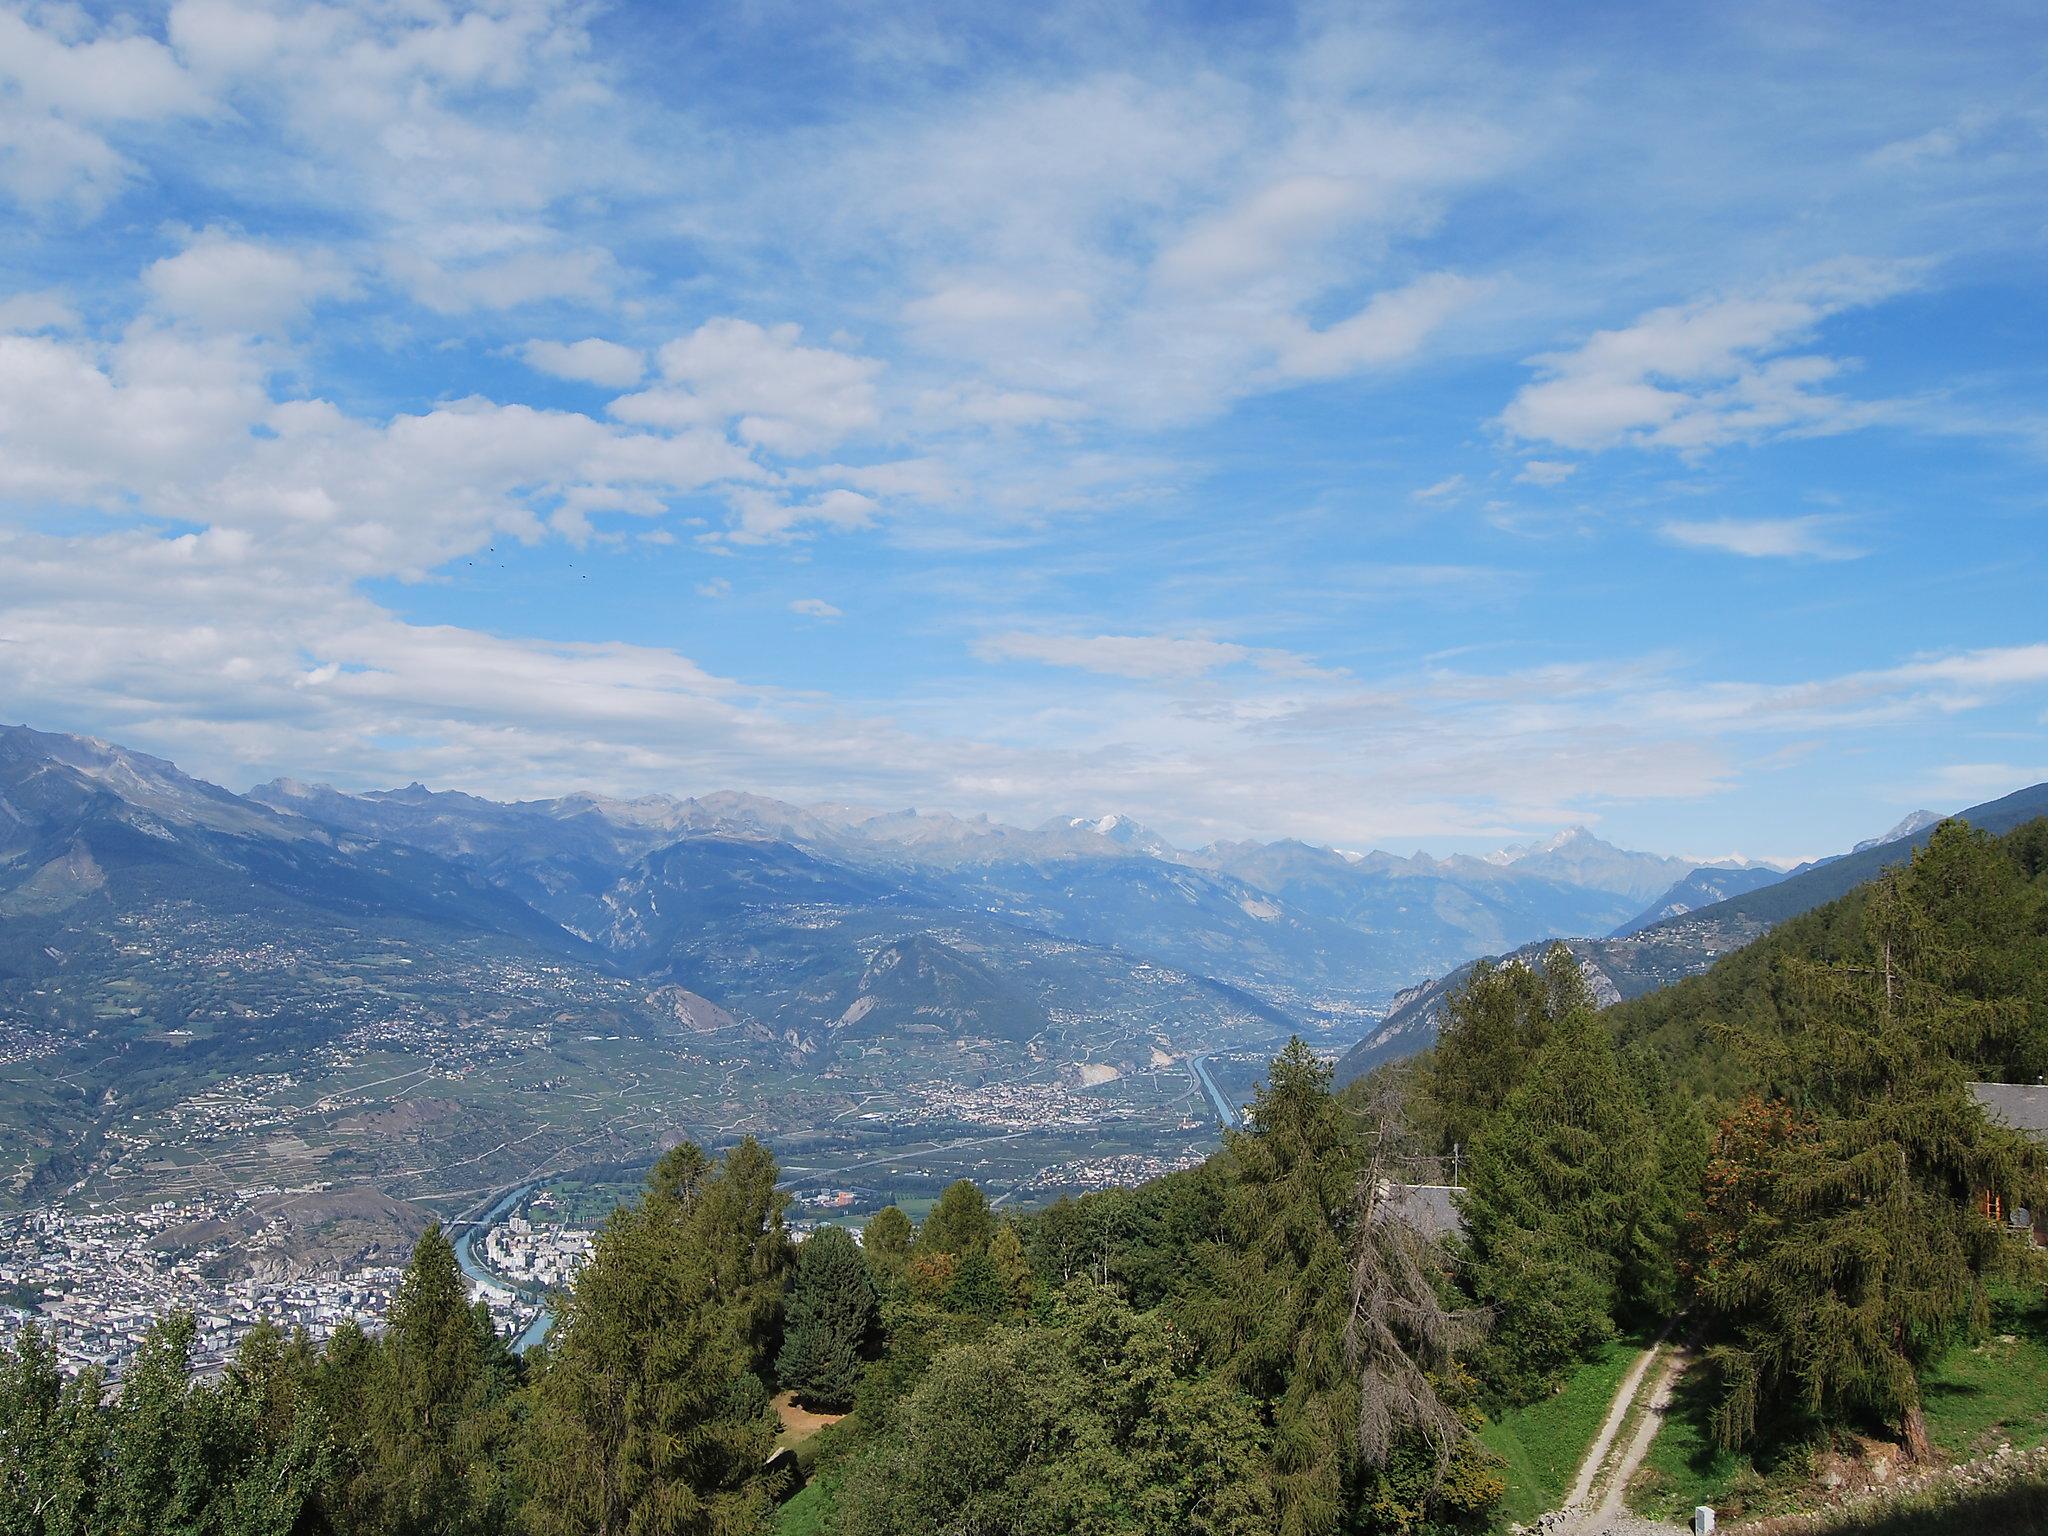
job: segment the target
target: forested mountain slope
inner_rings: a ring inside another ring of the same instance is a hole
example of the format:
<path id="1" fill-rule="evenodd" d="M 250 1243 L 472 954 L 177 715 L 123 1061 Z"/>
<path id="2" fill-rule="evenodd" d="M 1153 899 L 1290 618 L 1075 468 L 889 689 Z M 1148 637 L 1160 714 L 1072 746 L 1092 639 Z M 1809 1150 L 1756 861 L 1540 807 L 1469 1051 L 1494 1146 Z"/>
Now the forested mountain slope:
<path id="1" fill-rule="evenodd" d="M 1863 848 L 1715 904 L 1671 916 L 1605 939 L 1564 936 L 1602 1006 L 1640 997 L 1704 972 L 1723 956 L 1735 953 L 1787 920 L 1837 898 L 1889 868 L 1905 863 L 1934 837 L 1936 826 L 1923 826 L 1906 836 Z M 1444 1002 L 1472 973 L 1468 965 L 1397 996 L 1386 1017 L 1338 1063 L 1338 1081 L 1347 1083 L 1385 1061 L 1425 1049 L 1433 1038 Z M 1954 819 L 1992 835 L 2006 833 L 2048 813 L 2048 784 L 2039 784 L 1957 813 Z M 1534 962 L 1554 941 L 1546 940 L 1488 960 Z"/>

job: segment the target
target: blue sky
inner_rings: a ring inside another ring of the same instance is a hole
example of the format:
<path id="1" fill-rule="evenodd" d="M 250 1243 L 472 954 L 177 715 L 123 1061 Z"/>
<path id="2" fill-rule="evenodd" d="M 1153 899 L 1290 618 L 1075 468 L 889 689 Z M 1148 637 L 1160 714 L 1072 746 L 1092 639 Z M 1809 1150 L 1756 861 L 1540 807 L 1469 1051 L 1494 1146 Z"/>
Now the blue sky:
<path id="1" fill-rule="evenodd" d="M 1289 834 L 1346 847 L 1481 848 L 1581 820 L 1634 847 L 1792 857 L 1834 850 L 1920 805 L 1949 810 L 2047 777 L 2048 108 L 2039 7 L 1857 4 L 1024 8 L 391 3 L 332 7 L 182 0 L 146 7 L 0 6 L 0 715 L 145 746 L 237 788 L 281 772 L 360 788 L 414 779 L 497 794 L 726 788 L 1006 817 L 1125 810 L 1180 840 Z"/>

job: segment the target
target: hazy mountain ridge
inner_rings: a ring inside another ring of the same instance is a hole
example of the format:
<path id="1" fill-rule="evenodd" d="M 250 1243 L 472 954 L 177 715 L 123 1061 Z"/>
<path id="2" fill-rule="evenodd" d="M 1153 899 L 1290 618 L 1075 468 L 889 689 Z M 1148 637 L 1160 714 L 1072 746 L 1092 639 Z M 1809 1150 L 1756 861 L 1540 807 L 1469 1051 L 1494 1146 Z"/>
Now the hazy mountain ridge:
<path id="1" fill-rule="evenodd" d="M 692 995 L 803 1060 L 827 1055 L 855 1005 L 879 1027 L 916 1014 L 876 1000 L 876 958 L 906 943 L 958 1029 L 1011 1037 L 1020 1018 L 1104 1019 L 1131 1001 L 1132 962 L 1148 962 L 1185 995 L 1205 1015 L 1249 1008 L 1279 1028 L 1325 1029 L 1394 1008 L 1376 1038 L 1397 1038 L 1415 1003 L 1401 988 L 1559 933 L 1625 933 L 1586 958 L 1624 996 L 1762 931 L 1758 923 L 1677 935 L 1664 924 L 1696 900 L 1776 878 L 1776 871 L 1712 866 L 1616 848 L 1581 827 L 1485 858 L 1340 852 L 1289 839 L 1177 849 L 1128 815 L 1066 816 L 1024 829 L 986 819 L 832 804 L 805 807 L 746 792 L 620 800 L 584 793 L 512 803 L 416 785 L 360 794 L 278 779 L 242 797 L 182 775 L 172 764 L 101 743 L 15 730 L 0 741 L 12 774 L 0 788 L 0 906 L 25 917 L 93 897 L 138 862 L 128 843 L 144 838 L 145 862 L 200 868 L 321 910 L 393 914 L 452 929 L 492 932 Z M 1653 878 L 1661 911 L 1636 897 Z"/>
<path id="2" fill-rule="evenodd" d="M 1942 822 L 1917 812 L 1889 833 L 1859 844 L 1850 853 L 1804 865 L 1778 879 L 1696 910 L 1674 914 L 1604 939 L 1564 938 L 1588 976 L 1603 1007 L 1707 970 L 1716 959 L 1755 940 L 1780 923 L 1841 896 L 1890 867 L 1908 860 Z M 1432 1041 L 1443 1002 L 1471 973 L 1472 963 L 1401 993 L 1380 1022 L 1338 1062 L 1338 1081 L 1350 1081 L 1380 1063 L 1422 1050 Z M 1990 834 L 2006 833 L 2048 812 L 2048 782 L 1955 813 L 1956 818 Z M 1505 963 L 1535 961 L 1554 939 L 1525 945 L 1509 954 L 1485 958 Z"/>

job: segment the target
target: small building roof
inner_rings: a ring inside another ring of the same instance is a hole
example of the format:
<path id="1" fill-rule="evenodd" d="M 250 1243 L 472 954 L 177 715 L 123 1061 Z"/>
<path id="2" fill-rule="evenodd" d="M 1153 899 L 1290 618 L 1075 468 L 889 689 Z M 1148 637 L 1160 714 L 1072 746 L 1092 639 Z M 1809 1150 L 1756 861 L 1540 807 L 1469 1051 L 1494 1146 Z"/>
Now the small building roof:
<path id="1" fill-rule="evenodd" d="M 2048 1085 L 1971 1083 L 1968 1088 L 1992 1120 L 2041 1140 L 2048 1141 Z"/>
<path id="2" fill-rule="evenodd" d="M 1453 1197 L 1463 1191 L 1453 1186 L 1400 1184 L 1390 1187 L 1388 1204 L 1383 1208 L 1392 1216 L 1408 1224 L 1429 1237 L 1463 1238 L 1463 1222 Z"/>

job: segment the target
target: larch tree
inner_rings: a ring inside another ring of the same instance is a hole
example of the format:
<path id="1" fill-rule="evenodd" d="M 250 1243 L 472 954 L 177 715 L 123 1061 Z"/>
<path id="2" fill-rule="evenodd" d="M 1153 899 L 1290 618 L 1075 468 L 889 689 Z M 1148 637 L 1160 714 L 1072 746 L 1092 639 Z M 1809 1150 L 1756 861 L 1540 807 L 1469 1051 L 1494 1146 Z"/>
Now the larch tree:
<path id="1" fill-rule="evenodd" d="M 686 1142 L 664 1154 L 651 1170 L 641 1201 L 612 1213 L 560 1314 L 548 1358 L 537 1378 L 527 1525 L 540 1536 L 719 1536 L 759 1525 L 773 1506 L 775 1486 L 763 1467 L 779 1431 L 765 1379 L 764 1329 L 771 1325 L 789 1255 L 771 1159 L 756 1144 L 744 1143 L 718 1162 Z"/>
<path id="2" fill-rule="evenodd" d="M 2025 999 L 1972 996 L 1954 987 L 1970 961 L 1949 951 L 1953 936 L 1927 911 L 1925 873 L 1918 859 L 1911 875 L 1887 875 L 1868 897 L 1869 953 L 1838 964 L 1793 964 L 1793 981 L 1806 992 L 1798 1027 L 1743 1038 L 1779 1103 L 1774 1134 L 1748 1136 L 1749 1166 L 1726 1166 L 1744 1144 L 1725 1137 L 1712 1182 L 1723 1225 L 1734 1229 L 1702 1271 L 1700 1293 L 1721 1321 L 1725 1339 L 1709 1354 L 1725 1388 L 1714 1426 L 1724 1444 L 1741 1444 L 1756 1435 L 1768 1405 L 1790 1403 L 1811 1419 L 1889 1421 L 1915 1460 L 1929 1454 L 1918 1374 L 1937 1353 L 1988 1316 L 1983 1277 L 2019 1255 L 1977 1201 L 1987 1189 L 2035 1200 L 2048 1192 L 2048 1168 L 2037 1145 L 1987 1120 L 1968 1092 L 1971 1064 L 1996 1055 L 2026 1010 Z M 1938 869 L 1959 851 L 1952 843 L 1921 855 Z"/>

